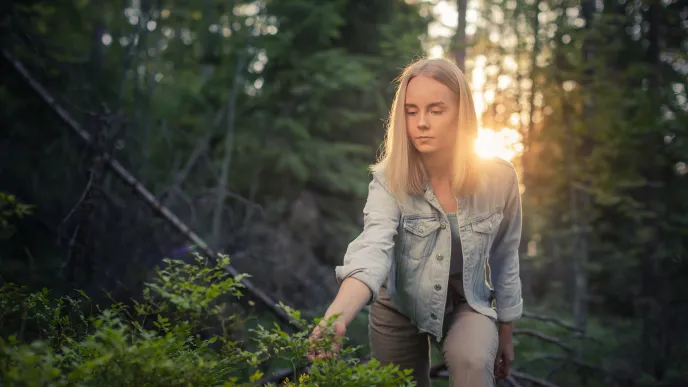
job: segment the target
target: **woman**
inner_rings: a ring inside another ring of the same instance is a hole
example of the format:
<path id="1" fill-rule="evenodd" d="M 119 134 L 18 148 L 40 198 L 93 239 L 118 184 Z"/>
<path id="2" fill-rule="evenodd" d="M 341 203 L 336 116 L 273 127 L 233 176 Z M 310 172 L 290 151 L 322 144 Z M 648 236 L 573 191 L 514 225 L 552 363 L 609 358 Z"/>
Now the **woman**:
<path id="1" fill-rule="evenodd" d="M 521 232 L 521 209 L 518 179 L 512 164 L 499 159 L 482 160 L 477 157 L 473 148 L 477 133 L 477 121 L 472 97 L 464 74 L 451 62 L 441 59 L 421 59 L 408 66 L 402 73 L 391 111 L 382 158 L 373 168 L 373 175 L 364 211 L 364 230 L 347 248 L 342 266 L 336 267 L 336 276 L 342 286 L 324 317 L 339 315 L 335 325 L 337 334 L 343 335 L 346 327 L 366 304 L 370 304 L 369 331 L 372 356 L 384 364 L 394 363 L 401 368 L 411 368 L 418 386 L 429 386 L 429 338 L 434 338 L 441 346 L 453 386 L 465 387 L 494 385 L 495 379 L 507 376 L 513 358 L 512 323 L 522 315 L 522 304 L 518 254 Z M 316 340 L 321 333 L 318 326 L 311 337 Z M 327 355 L 322 353 L 311 353 L 311 358 Z"/>

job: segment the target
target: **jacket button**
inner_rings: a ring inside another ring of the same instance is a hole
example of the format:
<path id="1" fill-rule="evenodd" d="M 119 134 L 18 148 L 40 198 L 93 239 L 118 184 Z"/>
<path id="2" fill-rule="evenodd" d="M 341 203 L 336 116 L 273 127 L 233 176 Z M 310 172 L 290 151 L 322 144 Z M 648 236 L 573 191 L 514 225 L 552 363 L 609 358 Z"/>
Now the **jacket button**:
<path id="1" fill-rule="evenodd" d="M 435 290 L 440 291 L 442 288 L 443 287 L 439 284 L 437 284 L 434 286 Z"/>
<path id="2" fill-rule="evenodd" d="M 446 227 L 446 225 L 443 221 L 440 225 L 441 229 L 445 229 Z"/>
<path id="3" fill-rule="evenodd" d="M 431 319 L 435 320 L 437 319 L 437 315 L 435 313 L 431 313 L 431 316 L 430 314 Z"/>
<path id="4" fill-rule="evenodd" d="M 443 255 L 440 253 L 439 252 L 436 256 L 436 257 L 438 261 L 442 261 L 443 259 Z"/>

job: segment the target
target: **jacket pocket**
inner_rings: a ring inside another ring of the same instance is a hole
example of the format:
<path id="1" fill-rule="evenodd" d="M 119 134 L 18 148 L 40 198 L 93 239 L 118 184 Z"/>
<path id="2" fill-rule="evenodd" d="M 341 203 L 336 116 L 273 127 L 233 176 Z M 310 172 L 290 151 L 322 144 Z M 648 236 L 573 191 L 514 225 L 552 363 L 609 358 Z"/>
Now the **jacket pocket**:
<path id="1" fill-rule="evenodd" d="M 424 259 L 430 254 L 437 239 L 437 231 L 440 227 L 439 219 L 435 216 L 410 216 L 403 219 L 402 255 L 411 259 L 418 260 Z"/>
<path id="2" fill-rule="evenodd" d="M 474 219 L 471 223 L 471 229 L 478 244 L 478 257 L 488 257 L 493 242 L 504 216 L 500 208 L 494 211 L 474 218 Z"/>

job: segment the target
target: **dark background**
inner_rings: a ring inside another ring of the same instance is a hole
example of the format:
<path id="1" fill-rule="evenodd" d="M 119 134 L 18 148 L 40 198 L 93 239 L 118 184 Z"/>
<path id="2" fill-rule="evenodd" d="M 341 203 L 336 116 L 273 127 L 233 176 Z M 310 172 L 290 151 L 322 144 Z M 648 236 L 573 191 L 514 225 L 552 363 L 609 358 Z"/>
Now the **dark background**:
<path id="1" fill-rule="evenodd" d="M 0 191 L 34 207 L 28 216 L 15 217 L 15 205 L 0 197 L 0 281 L 50 288 L 57 294 L 77 288 L 97 297 L 105 292 L 122 301 L 136 296 L 163 257 L 183 258 L 202 250 L 109 167 L 104 152 L 111 156 L 165 207 L 215 250 L 229 254 L 233 265 L 268 295 L 317 317 L 336 294 L 334 268 L 361 227 L 361 212 L 369 180 L 367 166 L 376 160 L 398 72 L 413 58 L 442 50 L 471 77 L 483 127 L 516 136 L 519 141 L 505 145 L 484 135 L 480 146 L 514 162 L 521 178 L 524 220 L 521 262 L 526 316 L 517 326 L 535 330 L 516 335 L 517 368 L 562 386 L 605 385 L 606 376 L 656 385 L 681 385 L 688 380 L 688 289 L 688 126 L 687 61 L 688 1 L 489 1 L 302 0 L 286 1 L 66 0 L 9 2 L 2 6 L 0 113 Z M 571 358 L 537 335 L 584 343 Z M 350 331 L 356 341 L 365 344 L 365 311 Z M 570 330 L 540 321 L 550 317 L 569 322 Z M 91 138 L 85 142 L 75 128 Z"/>

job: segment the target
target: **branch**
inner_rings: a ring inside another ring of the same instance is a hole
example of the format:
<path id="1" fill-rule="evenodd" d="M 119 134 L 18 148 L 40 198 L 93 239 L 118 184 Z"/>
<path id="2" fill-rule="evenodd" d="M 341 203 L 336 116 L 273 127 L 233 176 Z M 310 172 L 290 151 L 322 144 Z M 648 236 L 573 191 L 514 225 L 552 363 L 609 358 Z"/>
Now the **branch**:
<path id="1" fill-rule="evenodd" d="M 195 222 L 197 218 L 196 210 L 194 205 L 191 199 L 187 196 L 185 192 L 178 187 L 175 187 L 175 191 L 174 191 L 187 205 L 189 209 L 190 213 L 191 222 Z"/>
<path id="2" fill-rule="evenodd" d="M 73 214 L 82 203 L 90 191 L 94 178 L 95 173 L 91 170 L 89 174 L 89 178 L 86 186 L 83 191 L 81 196 L 72 208 L 58 226 L 59 228 L 63 224 L 67 222 L 67 221 Z"/>
<path id="3" fill-rule="evenodd" d="M 237 61 L 233 79 L 233 83 L 230 92 L 230 96 L 227 103 L 227 132 L 225 136 L 224 149 L 224 154 L 221 166 L 221 171 L 213 217 L 212 221 L 211 240 L 212 244 L 217 248 L 219 246 L 220 236 L 222 229 L 222 217 L 224 210 L 225 194 L 228 182 L 230 165 L 233 146 L 234 134 L 235 130 L 236 104 L 238 93 L 242 78 L 241 76 L 246 59 L 247 53 L 242 51 Z"/>
<path id="4" fill-rule="evenodd" d="M 546 322 L 549 322 L 569 330 L 574 331 L 579 333 L 583 333 L 583 331 L 573 325 L 569 323 L 564 322 L 558 319 L 545 315 L 529 312 L 523 311 L 523 317 L 534 319 Z"/>
<path id="5" fill-rule="evenodd" d="M 535 330 L 531 329 L 514 329 L 513 332 L 514 335 L 525 335 L 532 336 L 547 342 L 552 343 L 562 348 L 568 352 L 572 352 L 573 348 L 559 339 L 544 334 Z M 443 363 L 437 364 L 431 367 L 430 372 L 431 377 L 437 377 L 443 373 L 446 369 L 446 365 Z"/>
<path id="6" fill-rule="evenodd" d="M 540 360 L 552 360 L 564 362 L 564 363 L 569 362 L 579 367 L 587 369 L 591 371 L 597 372 L 606 376 L 614 379 L 620 382 L 626 382 L 624 384 L 628 383 L 631 378 L 628 376 L 624 376 L 604 368 L 571 356 L 556 354 L 544 354 L 528 361 L 527 363 L 529 363 Z"/>
<path id="7" fill-rule="evenodd" d="M 237 193 L 231 191 L 225 190 L 223 195 L 234 199 L 250 208 L 258 210 L 261 216 L 266 217 L 268 216 L 263 206 L 244 197 Z M 216 193 L 219 188 L 211 189 L 213 188 L 202 191 L 199 196 L 199 197 L 216 194 Z"/>
<path id="8" fill-rule="evenodd" d="M 539 339 L 556 345 L 569 352 L 573 352 L 573 348 L 559 339 L 542 333 L 538 331 L 531 329 L 513 329 L 513 335 L 526 335 L 538 338 Z"/>
<path id="9" fill-rule="evenodd" d="M 559 387 L 555 384 L 541 378 L 536 377 L 529 374 L 513 370 L 509 373 L 515 378 L 525 380 L 540 386 L 549 387 Z"/>
<path id="10" fill-rule="evenodd" d="M 294 369 L 288 368 L 290 369 L 283 369 L 275 371 L 272 375 L 263 377 L 255 383 L 258 386 L 263 386 L 270 383 L 277 384 L 281 384 L 286 378 L 291 377 L 294 373 Z M 307 367 L 297 372 L 297 375 L 303 374 L 309 371 L 310 367 Z"/>
<path id="11" fill-rule="evenodd" d="M 202 154 L 205 152 L 212 136 L 221 123 L 224 112 L 224 108 L 218 111 L 214 117 L 211 129 L 197 144 L 193 150 L 183 168 L 174 178 L 172 185 L 165 190 L 160 196 L 160 199 L 164 205 L 170 205 L 174 194 L 182 185 Z"/>
<path id="12" fill-rule="evenodd" d="M 508 378 L 507 376 L 507 381 L 513 385 L 520 386 L 514 379 L 520 379 L 525 380 L 540 386 L 549 387 L 558 387 L 557 385 L 550 382 L 541 378 L 531 375 L 527 373 L 511 370 Z M 439 364 L 432 367 L 430 371 L 430 376 L 432 379 L 447 378 L 449 377 L 449 373 L 447 369 L 445 364 Z"/>
<path id="13" fill-rule="evenodd" d="M 507 375 L 506 381 L 513 387 L 522 387 L 522 385 L 515 379 L 513 375 L 509 375 L 508 377 Z"/>
<path id="14" fill-rule="evenodd" d="M 215 259 L 217 253 L 207 245 L 205 241 L 201 238 L 167 208 L 160 203 L 150 191 L 146 189 L 144 185 L 123 167 L 111 154 L 104 152 L 102 156 L 106 166 L 111 169 L 114 173 L 151 207 L 174 227 L 179 232 L 192 242 L 207 255 L 209 259 Z M 86 131 L 81 126 L 29 72 L 20 61 L 14 58 L 10 52 L 2 48 L 3 57 L 11 64 L 14 69 L 22 78 L 38 95 L 67 125 L 80 138 L 89 145 L 93 142 L 92 136 Z M 300 330 L 303 329 L 292 321 L 284 310 L 280 309 L 275 301 L 246 278 L 240 280 L 250 296 L 255 299 L 291 329 Z M 232 265 L 228 265 L 224 268 L 231 276 L 238 276 L 242 274 Z"/>
<path id="15" fill-rule="evenodd" d="M 599 344 L 603 344 L 603 342 L 597 338 L 591 336 L 587 334 L 578 328 L 571 324 L 550 316 L 524 311 L 522 316 L 524 317 L 554 324 L 574 332 L 575 333 L 574 338 L 585 339 Z"/>

